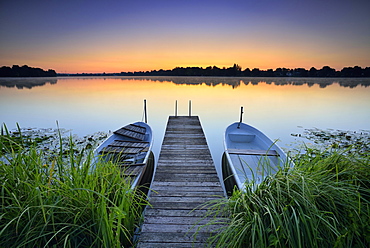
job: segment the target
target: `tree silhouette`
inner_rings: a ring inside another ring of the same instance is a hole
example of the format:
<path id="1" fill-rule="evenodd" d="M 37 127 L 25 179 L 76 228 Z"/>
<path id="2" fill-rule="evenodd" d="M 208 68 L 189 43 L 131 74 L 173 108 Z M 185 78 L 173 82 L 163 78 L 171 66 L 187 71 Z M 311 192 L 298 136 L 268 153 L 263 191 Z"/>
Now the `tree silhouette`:
<path id="1" fill-rule="evenodd" d="M 232 66 L 227 68 L 226 67 L 220 68 L 216 66 L 209 66 L 205 68 L 199 67 L 176 67 L 171 70 L 164 70 L 164 69 L 148 71 L 109 73 L 97 73 L 65 74 L 57 74 L 60 76 L 135 76 L 211 76 L 234 77 L 370 77 L 370 67 L 362 68 L 360 66 L 346 67 L 339 71 L 337 71 L 329 66 L 324 66 L 318 70 L 314 67 L 312 67 L 308 70 L 301 68 L 290 69 L 288 68 L 281 68 L 262 70 L 258 68 L 251 69 L 247 68 L 243 71 L 241 66 L 235 63 Z M 56 77 L 57 73 L 53 70 L 50 69 L 46 71 L 40 68 L 33 68 L 26 65 L 20 66 L 14 65 L 11 67 L 4 66 L 0 68 L 0 77 Z"/>
<path id="2" fill-rule="evenodd" d="M 47 71 L 45 71 L 40 68 L 33 68 L 26 65 L 24 65 L 21 67 L 17 65 L 13 65 L 12 68 L 4 66 L 0 68 L 0 77 L 56 77 L 57 75 L 55 71 L 50 69 Z"/>
<path id="3" fill-rule="evenodd" d="M 324 66 L 321 70 L 318 71 L 318 76 L 321 77 L 334 77 L 336 76 L 336 72 L 335 69 L 332 68 L 328 66 Z"/>

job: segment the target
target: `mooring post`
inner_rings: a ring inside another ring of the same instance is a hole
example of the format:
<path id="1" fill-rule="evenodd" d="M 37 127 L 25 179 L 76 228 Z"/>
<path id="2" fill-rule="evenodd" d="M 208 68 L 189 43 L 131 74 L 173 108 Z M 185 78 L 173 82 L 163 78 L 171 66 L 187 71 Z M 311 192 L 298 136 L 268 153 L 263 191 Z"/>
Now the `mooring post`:
<path id="1" fill-rule="evenodd" d="M 175 102 L 175 116 L 177 116 L 177 99 Z"/>
<path id="2" fill-rule="evenodd" d="M 191 100 L 189 100 L 189 116 L 191 116 Z"/>
<path id="3" fill-rule="evenodd" d="M 240 119 L 240 121 L 237 128 L 240 128 L 240 124 L 242 123 L 243 109 L 243 106 L 241 106 Z"/>
<path id="4" fill-rule="evenodd" d="M 147 112 L 146 103 L 146 99 L 144 99 L 144 111 L 145 123 L 147 123 Z"/>

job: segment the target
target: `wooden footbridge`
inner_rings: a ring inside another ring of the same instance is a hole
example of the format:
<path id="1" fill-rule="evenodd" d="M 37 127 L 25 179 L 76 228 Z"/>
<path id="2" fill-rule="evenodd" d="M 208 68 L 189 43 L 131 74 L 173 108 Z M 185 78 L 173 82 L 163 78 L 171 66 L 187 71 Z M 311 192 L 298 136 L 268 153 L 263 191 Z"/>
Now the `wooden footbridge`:
<path id="1" fill-rule="evenodd" d="M 170 116 L 167 125 L 155 175 L 151 187 L 153 191 L 149 193 L 149 201 L 151 205 L 146 208 L 144 215 L 144 222 L 137 247 L 143 248 L 148 247 L 152 248 L 157 247 L 205 247 L 207 239 L 213 231 L 221 226 L 210 226 L 199 229 L 198 228 L 210 220 L 202 218 L 207 210 L 201 205 L 213 199 L 224 197 L 224 193 L 222 189 L 198 116 Z"/>

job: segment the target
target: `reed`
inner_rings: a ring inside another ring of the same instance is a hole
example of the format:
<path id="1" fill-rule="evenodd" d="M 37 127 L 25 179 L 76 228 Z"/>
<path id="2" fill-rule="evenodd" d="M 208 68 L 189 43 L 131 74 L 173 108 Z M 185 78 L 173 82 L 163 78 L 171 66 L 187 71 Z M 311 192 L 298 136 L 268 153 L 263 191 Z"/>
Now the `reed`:
<path id="1" fill-rule="evenodd" d="M 208 214 L 215 216 L 228 216 L 224 218 L 215 218 L 212 223 L 227 223 L 222 229 L 210 239 L 210 245 L 218 247 L 352 247 L 370 247 L 370 188 L 370 153 L 359 156 L 355 153 L 333 151 L 329 152 L 310 149 L 305 154 L 297 156 L 295 160 L 296 164 L 292 170 L 289 166 L 282 168 L 273 176 L 267 177 L 262 183 L 257 186 L 252 182 L 247 183 L 245 191 L 234 190 L 233 194 L 229 199 L 219 200 Z"/>
<path id="2" fill-rule="evenodd" d="M 141 194 L 132 189 L 130 182 L 121 179 L 121 171 L 115 164 L 98 161 L 94 166 L 94 171 L 90 167 L 93 156 L 92 150 L 86 150 L 76 156 L 72 141 L 67 154 L 61 149 L 54 154 L 54 156 L 45 158 L 45 154 L 31 146 L 27 150 L 23 149 L 23 142 L 18 142 L 4 132 L 0 139 L 0 149 L 5 155 L 5 161 L 0 161 L 0 181 L 1 185 L 0 198 L 0 243 L 2 247 L 119 247 L 132 245 L 132 237 L 141 215 L 142 206 L 147 203 Z"/>

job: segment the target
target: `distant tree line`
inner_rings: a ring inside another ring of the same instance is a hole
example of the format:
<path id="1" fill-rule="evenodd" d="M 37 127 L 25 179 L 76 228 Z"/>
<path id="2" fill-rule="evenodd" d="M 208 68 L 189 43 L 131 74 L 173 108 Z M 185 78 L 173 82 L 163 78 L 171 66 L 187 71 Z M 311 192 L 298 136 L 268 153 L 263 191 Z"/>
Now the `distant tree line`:
<path id="1" fill-rule="evenodd" d="M 46 71 L 40 68 L 36 68 L 30 67 L 26 65 L 22 66 L 14 65 L 11 67 L 4 66 L 0 68 L 0 77 L 56 77 L 57 73 L 53 70 L 49 69 L 50 70 Z"/>
<path id="2" fill-rule="evenodd" d="M 131 72 L 109 73 L 89 73 L 67 74 L 58 74 L 53 70 L 49 69 L 48 71 L 43 70 L 40 68 L 33 68 L 26 65 L 22 66 L 14 65 L 11 67 L 4 66 L 0 68 L 0 77 L 45 77 L 68 76 L 209 76 L 232 77 L 370 77 L 370 67 L 362 68 L 358 66 L 350 67 L 344 67 L 342 70 L 338 71 L 328 66 L 325 66 L 320 69 L 313 67 L 308 70 L 301 68 L 290 69 L 286 68 L 282 68 L 262 70 L 258 68 L 251 69 L 247 68 L 243 70 L 238 64 L 235 64 L 231 67 L 225 68 L 227 67 L 220 68 L 216 66 L 209 66 L 205 68 L 199 67 L 177 67 L 171 70 L 164 70 L 162 69 L 158 70 Z"/>
<path id="3" fill-rule="evenodd" d="M 159 70 L 132 72 L 122 72 L 118 75 L 125 76 L 221 76 L 230 77 L 228 76 L 237 77 L 370 77 L 370 67 L 362 68 L 358 66 L 352 67 L 346 67 L 339 71 L 337 71 L 329 66 L 325 66 L 320 69 L 317 69 L 313 67 L 309 70 L 302 68 L 297 68 L 293 69 L 283 68 L 261 70 L 258 68 L 251 69 L 247 68 L 244 71 L 239 65 L 235 64 L 231 67 L 227 68 L 221 68 L 214 66 L 210 66 L 205 68 L 199 67 L 177 67 L 171 70 Z"/>

